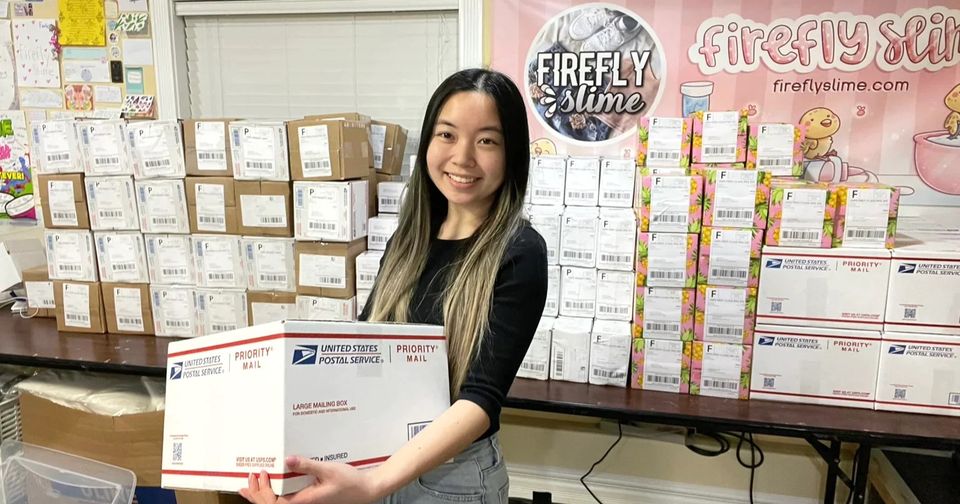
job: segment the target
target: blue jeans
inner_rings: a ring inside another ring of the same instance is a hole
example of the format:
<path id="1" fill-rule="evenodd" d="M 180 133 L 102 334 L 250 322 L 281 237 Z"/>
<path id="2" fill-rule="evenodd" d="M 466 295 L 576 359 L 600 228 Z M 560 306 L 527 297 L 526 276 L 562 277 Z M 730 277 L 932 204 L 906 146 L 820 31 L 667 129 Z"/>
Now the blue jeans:
<path id="1" fill-rule="evenodd" d="M 395 493 L 382 500 L 380 504 L 434 504 L 455 503 L 508 504 L 509 483 L 506 467 L 502 457 L 498 438 L 496 434 L 488 438 L 475 442 L 450 462 L 441 465 L 420 477 Z"/>

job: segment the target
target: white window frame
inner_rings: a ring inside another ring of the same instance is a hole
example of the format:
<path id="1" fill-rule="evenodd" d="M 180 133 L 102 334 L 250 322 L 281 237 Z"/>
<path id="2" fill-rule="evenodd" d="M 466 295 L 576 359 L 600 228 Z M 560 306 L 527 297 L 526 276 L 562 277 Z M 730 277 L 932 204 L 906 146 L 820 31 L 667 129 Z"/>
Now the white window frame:
<path id="1" fill-rule="evenodd" d="M 184 17 L 191 16 L 263 15 L 268 14 L 335 14 L 389 12 L 424 12 L 457 10 L 458 14 L 458 68 L 480 67 L 483 63 L 483 0 L 360 0 L 215 0 L 180 2 L 173 0 L 150 0 L 149 6 L 157 83 L 158 119 L 172 120 L 188 116 L 190 112 Z"/>

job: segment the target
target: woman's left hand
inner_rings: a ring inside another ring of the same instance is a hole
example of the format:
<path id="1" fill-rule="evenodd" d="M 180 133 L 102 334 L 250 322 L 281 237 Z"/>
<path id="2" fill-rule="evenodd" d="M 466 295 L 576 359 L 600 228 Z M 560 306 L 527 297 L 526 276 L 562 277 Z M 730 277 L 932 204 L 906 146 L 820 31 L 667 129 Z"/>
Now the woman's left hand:
<path id="1" fill-rule="evenodd" d="M 248 487 L 240 490 L 240 495 L 254 504 L 368 504 L 376 501 L 378 497 L 371 471 L 362 472 L 350 465 L 339 463 L 319 462 L 299 457 L 289 457 L 286 462 L 289 470 L 314 477 L 314 481 L 307 487 L 292 495 L 277 497 L 272 490 L 267 473 L 262 471 L 259 476 L 251 475 L 248 481 Z"/>

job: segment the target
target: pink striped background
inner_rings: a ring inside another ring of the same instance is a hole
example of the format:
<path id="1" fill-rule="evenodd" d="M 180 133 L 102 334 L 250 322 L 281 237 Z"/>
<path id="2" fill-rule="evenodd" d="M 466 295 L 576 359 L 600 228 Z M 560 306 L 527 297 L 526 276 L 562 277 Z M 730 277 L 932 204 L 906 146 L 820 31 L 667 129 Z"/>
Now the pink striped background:
<path id="1" fill-rule="evenodd" d="M 874 65 L 853 73 L 836 70 L 816 70 L 807 74 L 775 73 L 762 65 L 754 72 L 734 74 L 723 72 L 705 77 L 687 55 L 688 48 L 695 43 L 696 31 L 704 20 L 733 13 L 759 23 L 768 23 L 775 19 L 830 12 L 848 12 L 876 16 L 888 13 L 901 14 L 912 8 L 937 6 L 945 3 L 926 0 L 715 0 L 619 0 L 605 3 L 627 8 L 644 18 L 660 39 L 666 59 L 663 95 L 652 115 L 678 116 L 681 112 L 680 84 L 687 81 L 710 80 L 715 84 L 711 102 L 711 110 L 725 110 L 754 105 L 758 111 L 757 117 L 765 121 L 797 122 L 803 113 L 813 107 L 826 106 L 840 116 L 842 127 L 834 137 L 834 147 L 847 163 L 876 173 L 881 181 L 906 188 L 904 203 L 960 206 L 960 191 L 938 191 L 928 186 L 920 179 L 915 165 L 913 136 L 917 133 L 940 130 L 949 111 L 943 104 L 943 98 L 960 80 L 960 64 L 937 71 L 882 71 Z M 511 76 L 522 86 L 525 79 L 526 56 L 540 29 L 557 14 L 573 6 L 590 3 L 566 0 L 491 0 L 491 42 L 490 66 Z M 911 86 L 909 92 L 823 93 L 772 93 L 772 86 L 775 79 L 791 81 L 804 79 L 827 80 L 835 78 L 874 81 L 907 81 Z M 576 145 L 542 126 L 528 109 L 532 139 L 547 138 L 553 140 L 561 154 L 609 155 L 622 151 L 629 145 L 596 147 Z M 956 167 L 956 187 L 960 188 L 960 167 Z M 865 109 L 864 115 L 857 116 L 859 106 Z"/>

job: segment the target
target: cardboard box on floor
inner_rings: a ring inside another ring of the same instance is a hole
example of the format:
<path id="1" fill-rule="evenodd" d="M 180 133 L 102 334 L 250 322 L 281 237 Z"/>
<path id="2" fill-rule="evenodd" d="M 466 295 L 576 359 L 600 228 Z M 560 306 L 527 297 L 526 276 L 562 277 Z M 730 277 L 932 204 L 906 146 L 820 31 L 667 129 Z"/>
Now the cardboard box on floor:
<path id="1" fill-rule="evenodd" d="M 104 309 L 99 282 L 80 282 L 55 280 L 54 285 L 54 293 L 56 308 L 57 331 L 91 333 L 105 333 L 106 329 Z"/>
<path id="2" fill-rule="evenodd" d="M 163 436 L 164 411 L 116 416 L 107 416 L 67 407 L 31 394 L 24 393 L 20 397 L 23 441 L 125 468 L 135 472 L 138 486 L 160 486 L 161 453 Z"/>
<path id="3" fill-rule="evenodd" d="M 349 299 L 356 295 L 356 257 L 366 250 L 366 242 L 363 238 L 346 243 L 297 242 L 294 249 L 295 267 L 297 274 L 297 294 L 343 299 Z"/>
<path id="4" fill-rule="evenodd" d="M 203 177 L 189 176 L 184 179 L 190 230 L 191 233 L 206 233 L 239 234 L 239 224 L 240 218 L 235 189 L 235 182 L 232 177 Z"/>
<path id="5" fill-rule="evenodd" d="M 32 317 L 47 318 L 56 318 L 56 308 L 54 292 L 53 281 L 49 279 L 49 275 L 46 266 L 38 266 L 21 271 L 21 277 L 25 287 L 27 296 L 27 302 L 30 309 L 29 314 L 36 310 Z"/>
<path id="6" fill-rule="evenodd" d="M 239 229 L 239 234 L 247 236 L 260 236 L 293 237 L 293 221 L 290 183 L 284 182 L 258 181 L 236 181 L 234 186 L 236 200 L 235 205 L 240 216 Z"/>
<path id="7" fill-rule="evenodd" d="M 111 283 L 103 282 L 101 286 L 107 328 L 109 333 L 154 335 L 154 329 L 149 284 Z"/>
<path id="8" fill-rule="evenodd" d="M 234 118 L 184 120 L 182 125 L 184 150 L 187 176 L 232 177 L 232 160 L 231 143 L 229 139 L 229 122 L 237 119 Z"/>
<path id="9" fill-rule="evenodd" d="M 60 174 L 56 175 L 39 175 L 39 192 L 44 225 L 48 228 L 81 229 L 90 229 L 90 224 L 83 175 L 79 174 Z"/>
<path id="10" fill-rule="evenodd" d="M 295 180 L 337 181 L 367 177 L 371 165 L 369 139 L 366 123 L 349 120 L 334 120 L 304 119 L 287 122 L 287 132 L 289 140 L 291 176 Z"/>
<path id="11" fill-rule="evenodd" d="M 162 483 L 165 488 L 234 491 L 245 485 L 248 472 L 268 471 L 274 493 L 288 494 L 306 487 L 314 477 L 286 474 L 285 455 L 296 455 L 351 464 L 363 468 L 379 465 L 450 406 L 445 338 L 441 326 L 286 321 L 170 343 L 166 385 Z M 261 394 L 266 400 L 261 414 L 249 415 L 248 397 Z"/>

